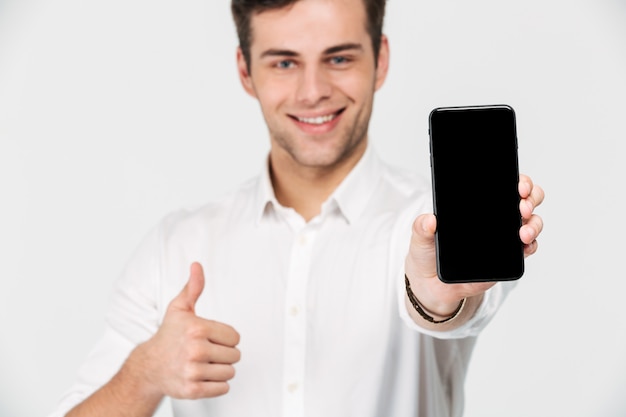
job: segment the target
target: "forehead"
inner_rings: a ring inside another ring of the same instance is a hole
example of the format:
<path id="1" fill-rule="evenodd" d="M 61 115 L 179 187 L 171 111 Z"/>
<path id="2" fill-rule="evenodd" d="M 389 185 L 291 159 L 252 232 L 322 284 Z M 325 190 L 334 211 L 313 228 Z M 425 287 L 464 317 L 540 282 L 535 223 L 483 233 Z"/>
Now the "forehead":
<path id="1" fill-rule="evenodd" d="M 369 38 L 366 28 L 366 13 L 363 0 L 301 0 L 283 8 L 265 11 L 251 17 L 251 29 L 252 35 L 251 50 L 253 56 L 268 48 L 276 48 L 292 50 L 298 52 L 323 50 L 334 45 L 346 43 L 362 43 Z"/>

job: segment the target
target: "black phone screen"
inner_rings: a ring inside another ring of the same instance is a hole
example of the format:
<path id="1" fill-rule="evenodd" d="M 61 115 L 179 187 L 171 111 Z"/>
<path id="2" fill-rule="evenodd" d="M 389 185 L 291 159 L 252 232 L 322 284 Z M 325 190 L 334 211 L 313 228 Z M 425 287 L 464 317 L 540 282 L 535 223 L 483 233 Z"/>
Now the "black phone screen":
<path id="1" fill-rule="evenodd" d="M 437 218 L 437 228 L 435 236 L 438 275 L 441 280 L 447 283 L 514 280 L 521 277 L 524 271 L 523 244 L 519 237 L 521 218 L 519 207 L 520 199 L 518 189 L 519 178 L 515 113 L 509 105 L 458 107 L 437 108 L 431 112 L 429 119 L 434 212 Z"/>

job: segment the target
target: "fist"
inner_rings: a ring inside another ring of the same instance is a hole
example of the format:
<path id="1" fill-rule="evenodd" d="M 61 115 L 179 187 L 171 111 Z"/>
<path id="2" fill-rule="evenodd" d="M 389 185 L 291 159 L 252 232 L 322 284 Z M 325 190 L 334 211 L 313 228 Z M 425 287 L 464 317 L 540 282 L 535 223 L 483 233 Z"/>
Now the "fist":
<path id="1" fill-rule="evenodd" d="M 204 275 L 202 267 L 199 263 L 192 263 L 189 280 L 184 288 L 170 303 L 161 326 L 155 335 L 143 345 L 144 357 L 147 380 L 159 394 L 181 399 L 194 399 L 214 397 L 226 394 L 229 389 L 228 381 L 234 377 L 235 371 L 233 364 L 240 360 L 240 352 L 236 347 L 240 339 L 239 335 L 231 326 L 196 316 L 194 307 L 204 288 Z"/>

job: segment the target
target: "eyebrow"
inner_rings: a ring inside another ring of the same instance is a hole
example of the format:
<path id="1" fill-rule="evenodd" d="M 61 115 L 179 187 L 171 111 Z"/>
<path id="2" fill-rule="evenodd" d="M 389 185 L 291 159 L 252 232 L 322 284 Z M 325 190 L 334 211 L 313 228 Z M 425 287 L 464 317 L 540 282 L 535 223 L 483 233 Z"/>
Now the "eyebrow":
<path id="1" fill-rule="evenodd" d="M 349 50 L 362 51 L 364 47 L 358 43 L 346 43 L 327 48 L 328 49 L 324 50 L 323 55 L 330 55 Z M 299 53 L 288 49 L 268 49 L 261 54 L 259 58 L 280 56 L 281 57 L 295 57 L 299 56 Z"/>
<path id="2" fill-rule="evenodd" d="M 329 55 L 341 52 L 350 50 L 361 51 L 363 50 L 363 46 L 361 44 L 357 43 L 344 43 L 346 44 L 342 44 L 335 46 L 329 48 L 324 51 L 324 55 Z"/>
<path id="3" fill-rule="evenodd" d="M 265 51 L 260 55 L 260 58 L 275 56 L 278 56 L 295 57 L 299 55 L 295 52 L 290 50 L 282 49 L 269 49 Z"/>

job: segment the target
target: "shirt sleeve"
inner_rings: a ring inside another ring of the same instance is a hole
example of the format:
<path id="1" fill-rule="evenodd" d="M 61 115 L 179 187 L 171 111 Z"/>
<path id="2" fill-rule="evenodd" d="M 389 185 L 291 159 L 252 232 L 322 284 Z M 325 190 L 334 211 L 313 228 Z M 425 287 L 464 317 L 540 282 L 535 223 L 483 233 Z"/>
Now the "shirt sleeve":
<path id="1" fill-rule="evenodd" d="M 398 285 L 398 303 L 400 316 L 407 326 L 426 335 L 441 339 L 455 339 L 478 335 L 492 319 L 510 291 L 517 283 L 513 281 L 507 282 L 500 282 L 486 292 L 481 304 L 473 316 L 464 324 L 452 330 L 446 331 L 439 331 L 426 329 L 418 325 L 411 317 L 408 312 L 404 297 L 406 290 L 404 280 L 404 274 L 397 279 Z"/>
<path id="2" fill-rule="evenodd" d="M 159 228 L 155 228 L 143 240 L 127 264 L 115 286 L 106 319 L 104 333 L 79 369 L 74 385 L 64 393 L 58 404 L 57 409 L 48 417 L 62 417 L 73 408 L 110 380 L 120 368 L 132 350 L 155 333 L 159 325 L 160 307 L 158 302 L 159 264 L 158 258 L 159 250 Z"/>

